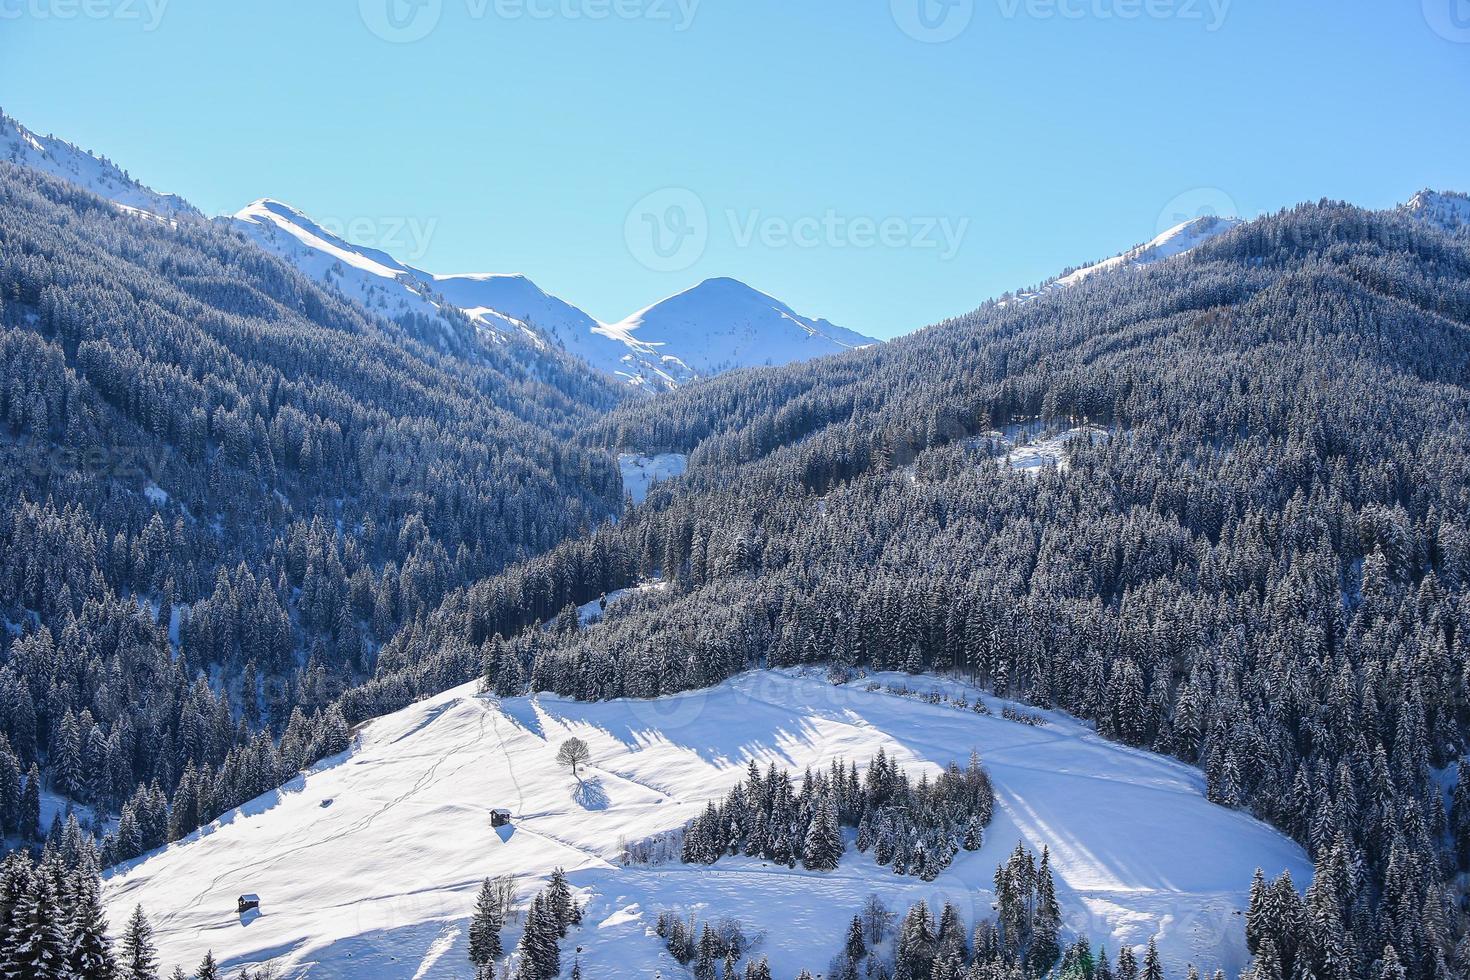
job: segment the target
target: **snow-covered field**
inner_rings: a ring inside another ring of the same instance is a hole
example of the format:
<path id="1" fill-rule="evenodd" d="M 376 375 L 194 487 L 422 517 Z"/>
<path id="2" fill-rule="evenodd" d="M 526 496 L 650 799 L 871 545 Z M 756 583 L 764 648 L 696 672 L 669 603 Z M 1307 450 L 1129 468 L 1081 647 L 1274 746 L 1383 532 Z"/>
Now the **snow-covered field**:
<path id="1" fill-rule="evenodd" d="M 836 687 L 817 675 L 755 671 L 709 691 L 650 701 L 585 704 L 547 697 L 494 700 L 464 686 L 364 726 L 350 750 L 190 838 L 112 873 L 105 890 L 114 925 L 139 901 L 152 914 L 164 962 L 194 965 L 208 948 L 226 965 L 273 960 L 296 977 L 450 978 L 468 976 L 466 928 L 476 886 L 484 876 L 516 874 L 524 901 L 555 866 L 564 866 L 587 906 L 584 924 L 565 941 L 563 963 L 569 973 L 578 946 L 585 976 L 620 978 L 685 976 L 649 930 L 661 908 L 734 916 L 766 936 L 759 950 L 783 980 L 804 967 L 822 971 L 841 940 L 843 924 L 872 891 L 899 909 L 922 897 L 955 903 L 970 921 L 990 913 L 992 873 L 1018 840 L 1050 847 L 1067 922 L 1112 949 L 1157 935 L 1172 975 L 1187 961 L 1233 974 L 1246 965 L 1241 916 L 1252 871 L 1287 869 L 1304 888 L 1311 869 L 1300 849 L 1261 823 L 1205 801 L 1199 771 L 1150 754 L 1107 743 L 1077 722 L 1053 714 L 1042 728 L 855 685 Z M 980 752 L 995 781 L 998 807 L 981 851 L 962 854 L 933 884 L 897 876 L 851 848 L 836 873 L 793 871 L 742 858 L 705 866 L 620 867 L 620 844 L 679 826 L 742 777 L 748 758 L 799 771 L 840 757 L 865 762 L 882 747 L 915 774 Z M 580 787 L 554 760 L 560 741 L 575 733 L 591 744 L 593 764 Z M 891 676 L 885 682 L 975 697 L 956 682 Z M 261 914 L 236 915 L 235 899 L 247 891 L 261 895 Z M 494 806 L 513 810 L 513 826 L 492 830 L 487 812 Z"/>
<path id="2" fill-rule="evenodd" d="M 1056 468 L 1063 471 L 1067 468 L 1066 452 L 1068 444 L 1077 439 L 1091 439 L 1104 442 L 1111 437 L 1107 430 L 1097 426 L 1087 425 L 1073 428 L 1023 444 L 1015 445 L 1007 454 L 1007 463 L 1013 469 L 1032 475 L 1039 475 L 1045 468 Z"/>
<path id="3" fill-rule="evenodd" d="M 629 494 L 635 504 L 644 502 L 653 483 L 682 476 L 687 470 L 688 459 L 684 454 L 666 453 L 651 456 L 633 453 L 622 453 L 617 456 L 625 492 Z"/>

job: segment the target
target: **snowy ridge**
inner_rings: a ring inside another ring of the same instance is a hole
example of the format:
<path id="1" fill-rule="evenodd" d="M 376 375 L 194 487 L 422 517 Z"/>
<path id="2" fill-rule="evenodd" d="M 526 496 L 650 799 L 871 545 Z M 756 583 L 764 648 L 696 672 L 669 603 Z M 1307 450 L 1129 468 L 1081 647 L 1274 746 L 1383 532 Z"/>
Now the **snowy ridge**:
<path id="1" fill-rule="evenodd" d="M 800 316 L 785 304 L 734 279 L 716 277 L 637 312 L 619 323 L 602 325 L 597 332 L 628 344 L 640 343 L 674 356 L 678 364 L 696 375 L 705 376 L 736 368 L 789 363 L 868 346 L 878 342 L 824 320 Z"/>
<path id="2" fill-rule="evenodd" d="M 227 219 L 259 244 L 319 280 L 329 279 L 352 298 L 391 317 L 411 310 L 437 317 L 444 303 L 465 313 L 483 333 L 499 337 L 522 335 L 539 344 L 558 347 L 630 385 L 647 390 L 663 390 L 736 367 L 788 363 L 878 342 L 824 321 L 800 316 L 783 303 L 731 279 L 713 279 L 643 310 L 616 324 L 603 324 L 576 306 L 546 292 L 524 275 L 491 273 L 435 274 L 405 264 L 385 252 L 350 243 L 325 230 L 303 212 L 276 200 L 260 199 Z"/>
<path id="3" fill-rule="evenodd" d="M 0 158 L 65 180 L 113 202 L 126 212 L 164 219 L 175 219 L 186 216 L 198 216 L 199 212 L 178 196 L 156 192 L 139 183 L 111 162 L 54 136 L 40 136 L 0 111 Z"/>
<path id="4" fill-rule="evenodd" d="M 443 308 L 424 275 L 382 251 L 350 243 L 321 227 L 302 212 L 282 202 L 266 198 L 254 202 L 229 217 L 220 218 L 260 246 L 316 280 L 329 283 L 371 311 L 393 320 L 413 312 L 443 323 L 444 335 L 438 339 L 441 346 L 450 347 L 455 326 L 442 316 Z M 487 310 L 481 315 L 469 315 L 481 334 L 493 342 L 519 334 L 530 334 L 522 325 Z"/>
<path id="5" fill-rule="evenodd" d="M 1033 290 L 1019 293 L 1009 300 L 1002 300 L 999 305 L 1027 302 L 1040 296 L 1075 285 L 1099 273 L 1108 273 L 1124 269 L 1144 268 L 1157 262 L 1189 252 L 1205 242 L 1242 224 L 1242 219 L 1231 217 L 1219 217 L 1210 215 L 1192 219 L 1167 230 L 1150 241 L 1111 258 L 1078 269 L 1049 281 Z"/>
<path id="6" fill-rule="evenodd" d="M 1470 228 L 1470 195 L 1458 192 L 1440 192 L 1424 189 L 1400 207 L 1401 211 L 1451 234 L 1461 234 Z"/>
<path id="7" fill-rule="evenodd" d="M 1081 724 L 1053 712 L 1039 728 L 1000 718 L 1001 702 L 985 696 L 993 715 L 968 707 L 981 696 L 958 682 L 894 675 L 877 680 L 942 694 L 933 703 L 856 683 L 836 688 L 817 675 L 786 671 L 747 673 L 714 689 L 655 700 L 582 703 L 549 696 L 494 699 L 463 686 L 367 724 L 351 750 L 175 844 L 109 873 L 104 894 L 111 922 L 122 922 L 137 902 L 151 912 L 164 964 L 194 964 L 211 948 L 225 968 L 274 960 L 289 978 L 456 978 L 468 975 L 466 923 L 478 884 L 484 876 L 515 875 L 521 904 L 561 865 L 586 906 L 584 924 L 563 943 L 565 971 L 577 946 L 586 977 L 684 976 L 649 930 L 661 909 L 737 918 L 767 938 L 759 948 L 779 978 L 825 969 L 847 921 L 871 892 L 900 910 L 920 899 L 954 902 L 969 923 L 991 914 L 992 874 L 1016 843 L 1050 848 L 1069 935 L 1083 933 L 1112 951 L 1157 937 L 1169 976 L 1182 975 L 1185 963 L 1234 975 L 1247 964 L 1241 915 L 1253 869 L 1289 870 L 1300 888 L 1310 881 L 1311 865 L 1298 846 L 1248 815 L 1207 803 L 1198 769 L 1105 741 Z M 681 825 L 742 778 L 749 759 L 799 773 L 841 757 L 865 765 L 881 748 L 915 777 L 963 759 L 976 747 L 994 780 L 998 809 L 979 852 L 964 852 L 932 883 L 894 874 L 850 846 L 837 871 L 819 874 L 736 857 L 712 866 L 622 866 L 620 840 L 637 841 Z M 588 742 L 593 759 L 580 784 L 555 763 L 557 747 L 572 734 Z M 512 826 L 493 830 L 488 816 L 494 806 L 512 810 Z M 258 893 L 260 913 L 237 914 L 236 896 Z M 519 934 L 514 924 L 504 931 L 508 951 Z"/>

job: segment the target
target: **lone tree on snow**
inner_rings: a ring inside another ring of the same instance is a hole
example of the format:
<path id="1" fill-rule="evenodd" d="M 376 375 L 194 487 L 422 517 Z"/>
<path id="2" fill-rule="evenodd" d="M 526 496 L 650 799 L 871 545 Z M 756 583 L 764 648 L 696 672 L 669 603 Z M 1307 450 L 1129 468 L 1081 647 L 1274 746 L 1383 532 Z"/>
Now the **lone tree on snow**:
<path id="1" fill-rule="evenodd" d="M 557 763 L 571 768 L 574 778 L 580 779 L 578 771 L 580 766 L 586 764 L 590 761 L 590 750 L 586 743 L 578 737 L 572 737 L 562 743 L 557 755 Z"/>

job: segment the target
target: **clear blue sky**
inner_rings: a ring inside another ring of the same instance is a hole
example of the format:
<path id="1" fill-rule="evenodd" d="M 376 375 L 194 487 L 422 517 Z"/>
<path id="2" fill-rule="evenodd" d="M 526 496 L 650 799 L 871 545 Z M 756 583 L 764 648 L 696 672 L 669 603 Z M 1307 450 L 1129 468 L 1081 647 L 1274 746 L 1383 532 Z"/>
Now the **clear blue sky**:
<path id="1" fill-rule="evenodd" d="M 235 210 L 259 196 L 278 197 L 437 272 L 519 271 L 601 319 L 615 319 L 708 276 L 731 275 L 784 299 L 798 310 L 885 338 L 972 308 L 985 298 L 1149 239 L 1168 217 L 1230 207 L 1248 215 L 1323 196 L 1387 207 L 1425 185 L 1470 190 L 1470 0 L 945 0 L 739 0 L 0 0 L 0 106 L 24 123 L 104 153 L 156 188 L 181 193 L 210 214 Z M 683 230 L 684 250 L 650 251 L 645 235 Z"/>

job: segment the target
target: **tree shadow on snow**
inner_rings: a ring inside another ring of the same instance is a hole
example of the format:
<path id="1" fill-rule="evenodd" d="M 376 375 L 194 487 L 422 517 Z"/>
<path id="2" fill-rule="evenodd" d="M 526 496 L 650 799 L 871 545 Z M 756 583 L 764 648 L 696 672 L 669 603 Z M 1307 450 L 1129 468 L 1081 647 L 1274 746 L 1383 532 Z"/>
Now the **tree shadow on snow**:
<path id="1" fill-rule="evenodd" d="M 591 777 L 584 780 L 579 780 L 573 788 L 572 793 L 574 801 L 585 809 L 591 811 L 598 811 L 607 809 L 610 804 L 610 798 L 599 777 Z"/>

